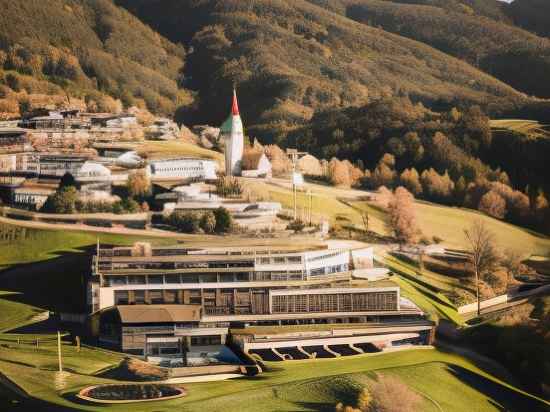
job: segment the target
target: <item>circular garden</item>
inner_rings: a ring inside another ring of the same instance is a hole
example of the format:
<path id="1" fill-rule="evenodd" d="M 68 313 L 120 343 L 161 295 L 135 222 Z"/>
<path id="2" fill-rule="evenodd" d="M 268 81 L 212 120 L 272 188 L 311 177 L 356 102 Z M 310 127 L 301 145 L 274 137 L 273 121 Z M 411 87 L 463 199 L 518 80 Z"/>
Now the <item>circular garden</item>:
<path id="1" fill-rule="evenodd" d="M 99 403 L 125 403 L 151 401 L 160 400 L 173 399 L 185 396 L 186 392 L 183 388 L 162 384 L 107 384 L 105 385 L 98 385 L 85 388 L 78 393 L 77 397 L 84 400 Z"/>

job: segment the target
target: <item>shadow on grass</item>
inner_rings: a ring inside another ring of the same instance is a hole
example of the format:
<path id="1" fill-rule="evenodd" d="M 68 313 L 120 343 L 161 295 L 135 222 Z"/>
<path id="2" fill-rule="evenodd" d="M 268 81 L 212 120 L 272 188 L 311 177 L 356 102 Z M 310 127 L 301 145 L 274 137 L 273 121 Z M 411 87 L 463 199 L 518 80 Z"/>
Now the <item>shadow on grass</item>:
<path id="1" fill-rule="evenodd" d="M 483 377 L 457 365 L 448 365 L 447 370 L 458 379 L 472 388 L 488 397 L 487 402 L 503 411 L 518 411 L 541 412 L 546 412 L 550 409 L 550 404 L 544 402 L 533 397 L 527 396 Z"/>
<path id="2" fill-rule="evenodd" d="M 47 310 L 54 311 L 81 312 L 85 311 L 86 283 L 91 273 L 92 254 L 95 250 L 95 246 L 91 246 L 78 248 L 79 252 L 70 252 L 64 251 L 54 252 L 58 257 L 34 263 L 14 265 L 0 272 L 0 290 L 15 293 L 7 296 L 2 296 L 3 299 L 30 305 Z"/>

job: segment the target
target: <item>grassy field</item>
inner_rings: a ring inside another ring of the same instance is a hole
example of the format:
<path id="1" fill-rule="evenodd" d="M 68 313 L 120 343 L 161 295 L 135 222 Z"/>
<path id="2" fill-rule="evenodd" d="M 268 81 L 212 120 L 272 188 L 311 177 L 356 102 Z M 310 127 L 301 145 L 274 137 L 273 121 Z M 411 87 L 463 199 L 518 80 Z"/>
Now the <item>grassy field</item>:
<path id="1" fill-rule="evenodd" d="M 545 126 L 536 121 L 521 119 L 502 119 L 500 120 L 491 120 L 490 125 L 494 132 L 498 132 L 499 130 L 508 131 L 512 131 L 518 133 L 523 134 L 532 138 L 550 138 L 550 131 L 547 126 Z"/>
<path id="2" fill-rule="evenodd" d="M 32 306 L 10 300 L 9 298 L 14 296 L 14 292 L 6 292 L 0 291 L 0 333 L 6 330 L 16 328 L 24 325 L 30 322 L 33 317 L 43 311 Z"/>
<path id="3" fill-rule="evenodd" d="M 548 405 L 503 382 L 495 375 L 481 369 L 474 363 L 460 356 L 433 349 L 412 350 L 372 355 L 362 355 L 337 359 L 325 359 L 268 364 L 268 371 L 256 377 L 235 379 L 228 381 L 185 384 L 189 396 L 183 399 L 131 405 L 131 410 L 136 411 L 253 411 L 332 411 L 337 402 L 353 403 L 358 390 L 373 379 L 375 372 L 394 375 L 417 392 L 430 395 L 421 405 L 421 412 L 444 410 L 449 412 L 519 410 L 543 411 Z M 45 348 L 43 353 L 33 353 L 33 348 L 27 348 L 26 358 L 21 355 L 13 359 L 5 359 L 13 349 L 0 349 L 0 368 L 5 375 L 30 394 L 49 403 L 51 410 L 62 410 L 66 408 L 82 410 L 102 410 L 106 407 L 72 402 L 72 394 L 85 385 L 112 382 L 92 375 L 104 368 L 115 364 L 120 360 L 115 356 L 104 353 L 79 352 L 65 344 L 63 351 L 70 373 L 60 377 L 53 369 L 55 365 L 55 352 Z M 113 405 L 108 408 L 114 411 L 128 411 L 128 405 Z"/>
<path id="4" fill-rule="evenodd" d="M 418 224 L 423 236 L 431 239 L 435 236 L 441 238 L 446 245 L 462 249 L 467 247 L 466 239 L 463 231 L 479 220 L 485 223 L 488 229 L 494 234 L 497 245 L 503 250 L 509 249 L 514 250 L 526 256 L 535 255 L 547 255 L 550 251 L 550 238 L 526 229 L 495 219 L 484 214 L 473 210 L 439 205 L 427 202 L 416 201 L 416 212 Z M 362 208 L 370 207 L 366 202 L 354 202 L 353 205 Z"/>
<path id="5" fill-rule="evenodd" d="M 535 255 L 547 255 L 550 251 L 550 238 L 541 234 L 495 219 L 477 211 L 468 209 L 444 206 L 418 200 L 415 204 L 418 223 L 423 235 L 429 239 L 436 236 L 442 239 L 447 246 L 463 249 L 467 247 L 464 230 L 479 220 L 485 223 L 490 231 L 494 234 L 498 246 L 504 250 L 512 249 L 526 256 Z M 368 194 L 357 190 L 334 189 L 316 184 L 307 184 L 313 193 L 312 202 L 312 209 L 315 222 L 322 217 L 328 218 L 333 225 L 338 224 L 344 227 L 348 225 L 364 229 L 362 213 L 368 211 L 369 219 L 369 229 L 383 235 L 387 234 L 387 229 L 385 225 L 386 214 L 372 203 L 365 200 L 359 199 L 361 193 Z M 249 190 L 259 199 L 280 202 L 285 209 L 293 210 L 293 195 L 290 188 L 255 180 L 246 180 L 245 187 Z M 298 216 L 305 218 L 309 207 L 309 196 L 304 192 L 298 192 L 297 197 Z"/>
<path id="6" fill-rule="evenodd" d="M 195 157 L 206 158 L 216 160 L 223 166 L 224 156 L 222 153 L 200 147 L 196 145 L 177 140 L 175 141 L 146 141 L 136 147 L 139 153 L 144 153 L 150 158 L 187 157 Z"/>

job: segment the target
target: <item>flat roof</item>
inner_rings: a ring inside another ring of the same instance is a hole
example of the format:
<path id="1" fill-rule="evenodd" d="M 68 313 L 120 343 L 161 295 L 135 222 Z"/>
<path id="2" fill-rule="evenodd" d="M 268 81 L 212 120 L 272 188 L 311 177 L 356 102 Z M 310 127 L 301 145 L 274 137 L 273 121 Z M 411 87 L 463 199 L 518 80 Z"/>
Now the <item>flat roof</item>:
<path id="1" fill-rule="evenodd" d="M 138 324 L 139 323 L 163 323 L 178 322 L 199 321 L 201 317 L 201 305 L 184 305 L 179 304 L 175 305 L 139 305 L 117 306 L 114 309 L 118 311 L 122 323 Z"/>

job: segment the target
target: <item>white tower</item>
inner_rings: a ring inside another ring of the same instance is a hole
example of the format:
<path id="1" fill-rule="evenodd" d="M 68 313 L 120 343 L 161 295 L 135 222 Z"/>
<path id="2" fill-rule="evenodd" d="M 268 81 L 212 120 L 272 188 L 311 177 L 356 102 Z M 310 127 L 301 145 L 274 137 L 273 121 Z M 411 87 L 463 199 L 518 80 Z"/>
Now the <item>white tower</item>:
<path id="1" fill-rule="evenodd" d="M 230 115 L 221 127 L 221 136 L 224 140 L 225 146 L 225 154 L 226 176 L 236 176 L 241 175 L 244 144 L 243 124 L 239 112 L 236 92 L 234 89 L 233 94 L 232 108 Z"/>

